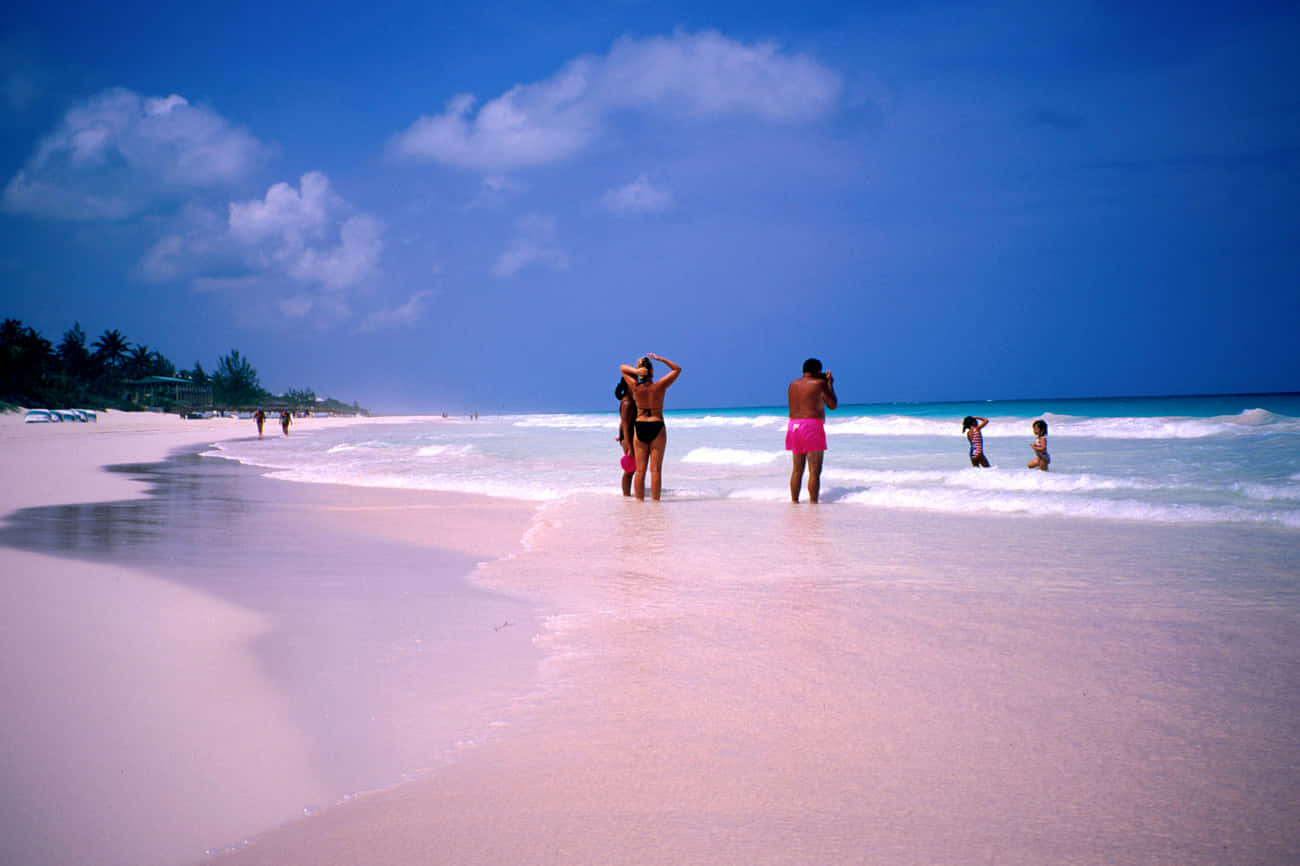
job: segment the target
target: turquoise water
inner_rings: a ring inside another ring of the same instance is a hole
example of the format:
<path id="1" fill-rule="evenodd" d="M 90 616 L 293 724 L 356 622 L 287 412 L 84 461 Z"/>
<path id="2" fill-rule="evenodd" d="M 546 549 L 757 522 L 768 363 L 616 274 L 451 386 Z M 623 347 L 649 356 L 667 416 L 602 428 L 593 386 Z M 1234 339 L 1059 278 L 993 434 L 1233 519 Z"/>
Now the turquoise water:
<path id="1" fill-rule="evenodd" d="M 1300 529 L 1300 394 L 840 406 L 827 419 L 828 442 L 821 501 L 839 506 L 967 513 L 1038 515 L 1168 523 L 1194 522 L 1264 524 Z M 297 426 L 293 437 L 223 443 L 208 454 L 267 468 L 276 477 L 300 481 L 467 492 L 537 501 L 553 501 L 574 496 L 618 496 L 619 481 L 616 406 L 607 412 L 485 416 L 478 419 L 392 416 L 361 427 L 312 431 L 308 420 Z M 789 456 L 783 451 L 785 412 L 780 406 L 667 411 L 668 443 L 663 479 L 665 499 L 788 502 Z M 990 418 L 984 444 L 993 469 L 970 468 L 960 421 L 967 413 Z M 1052 472 L 1028 471 L 1032 419 L 1048 422 Z"/>

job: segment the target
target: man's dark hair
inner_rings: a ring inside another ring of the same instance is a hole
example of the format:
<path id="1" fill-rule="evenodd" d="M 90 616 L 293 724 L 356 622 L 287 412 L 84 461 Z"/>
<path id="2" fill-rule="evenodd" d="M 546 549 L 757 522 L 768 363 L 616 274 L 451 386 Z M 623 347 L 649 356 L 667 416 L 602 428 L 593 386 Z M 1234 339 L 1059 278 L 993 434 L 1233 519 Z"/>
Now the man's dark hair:
<path id="1" fill-rule="evenodd" d="M 822 369 L 822 363 L 817 358 L 808 358 L 803 365 L 803 373 L 808 374 L 810 373 L 816 375 L 821 373 Z"/>

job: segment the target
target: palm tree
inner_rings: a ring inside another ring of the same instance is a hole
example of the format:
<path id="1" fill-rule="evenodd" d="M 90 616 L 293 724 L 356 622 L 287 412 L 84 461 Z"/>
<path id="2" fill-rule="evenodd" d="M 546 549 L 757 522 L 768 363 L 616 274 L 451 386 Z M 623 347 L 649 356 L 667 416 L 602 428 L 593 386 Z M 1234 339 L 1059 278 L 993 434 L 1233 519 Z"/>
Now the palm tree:
<path id="1" fill-rule="evenodd" d="M 104 332 L 91 347 L 95 350 L 95 359 L 110 369 L 115 370 L 121 367 L 126 357 L 131 344 L 126 339 L 118 330 L 112 329 Z"/>
<path id="2" fill-rule="evenodd" d="M 26 330 L 21 321 L 13 318 L 9 318 L 4 320 L 0 327 L 0 347 L 6 347 L 16 345 L 23 336 Z"/>
<path id="3" fill-rule="evenodd" d="M 136 344 L 126 357 L 124 367 L 127 375 L 133 378 L 141 378 L 156 374 L 158 353 L 152 350 L 146 344 Z"/>
<path id="4" fill-rule="evenodd" d="M 22 325 L 21 320 L 7 319 L 0 326 L 0 393 L 19 397 L 36 395 L 41 390 L 55 359 L 52 345 L 33 328 Z"/>
<path id="5" fill-rule="evenodd" d="M 69 376 L 78 379 L 83 377 L 89 366 L 90 354 L 86 346 L 86 336 L 79 323 L 64 333 L 63 339 L 58 349 L 58 355 L 63 364 L 64 370 Z"/>

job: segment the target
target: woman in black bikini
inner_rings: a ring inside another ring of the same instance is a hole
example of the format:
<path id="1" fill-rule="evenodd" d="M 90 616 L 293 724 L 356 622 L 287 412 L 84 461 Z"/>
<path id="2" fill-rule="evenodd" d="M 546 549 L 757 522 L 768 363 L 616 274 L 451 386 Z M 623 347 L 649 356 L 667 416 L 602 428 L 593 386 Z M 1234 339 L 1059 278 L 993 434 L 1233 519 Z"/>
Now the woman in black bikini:
<path id="1" fill-rule="evenodd" d="M 660 500 L 662 486 L 661 473 L 666 441 L 663 413 L 664 393 L 678 377 L 682 367 L 667 359 L 650 352 L 638 361 L 637 367 L 622 365 L 620 370 L 632 393 L 637 407 L 637 416 L 634 424 L 636 468 L 634 487 L 637 500 L 645 500 L 645 476 L 648 467 L 651 477 L 651 494 L 653 500 Z M 662 362 L 671 370 L 655 382 L 651 360 Z"/>

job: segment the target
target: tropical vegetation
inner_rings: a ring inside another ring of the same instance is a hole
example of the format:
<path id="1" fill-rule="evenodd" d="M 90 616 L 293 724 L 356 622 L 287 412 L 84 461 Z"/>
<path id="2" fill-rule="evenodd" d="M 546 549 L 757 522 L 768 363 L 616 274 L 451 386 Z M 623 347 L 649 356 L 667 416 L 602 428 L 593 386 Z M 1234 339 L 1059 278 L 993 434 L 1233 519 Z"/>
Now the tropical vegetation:
<path id="1" fill-rule="evenodd" d="M 170 411 L 247 408 L 262 403 L 284 404 L 289 407 L 365 413 L 355 402 L 350 405 L 334 399 L 318 401 L 313 388 L 292 388 L 281 396 L 263 389 L 257 369 L 236 348 L 217 360 L 210 373 L 197 360 L 191 369 L 178 369 L 173 362 L 145 343 L 133 343 L 118 329 L 107 330 L 91 343 L 79 322 L 65 332 L 57 346 L 20 320 L 9 318 L 0 323 L 0 404 L 50 408 L 83 408 L 137 410 L 155 407 Z M 141 387 L 159 377 L 187 387 L 170 389 Z"/>

